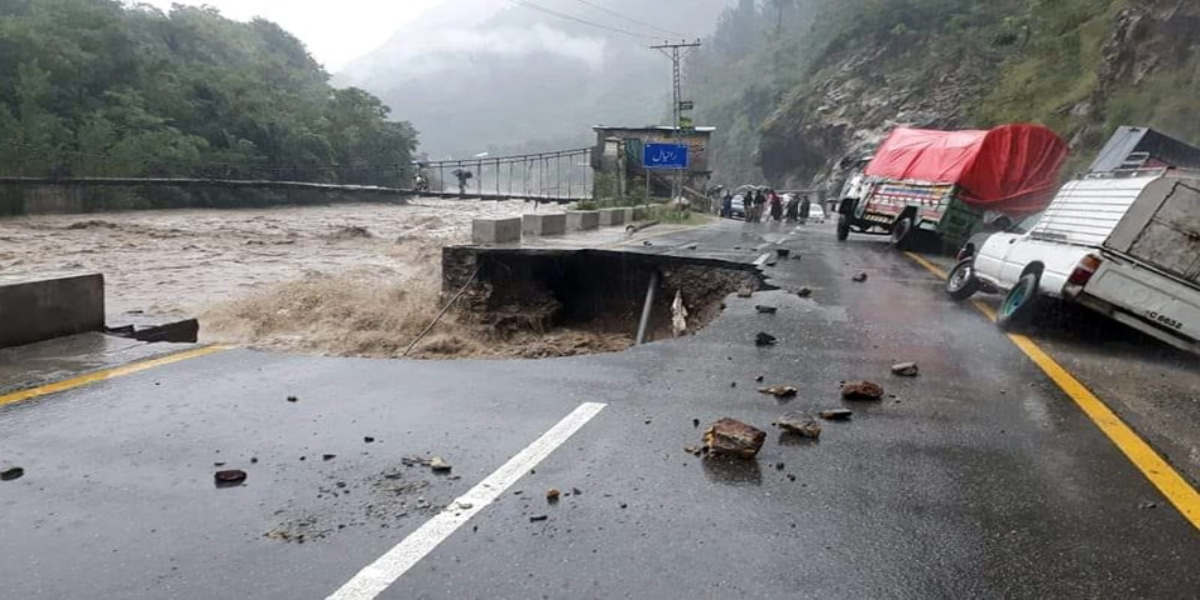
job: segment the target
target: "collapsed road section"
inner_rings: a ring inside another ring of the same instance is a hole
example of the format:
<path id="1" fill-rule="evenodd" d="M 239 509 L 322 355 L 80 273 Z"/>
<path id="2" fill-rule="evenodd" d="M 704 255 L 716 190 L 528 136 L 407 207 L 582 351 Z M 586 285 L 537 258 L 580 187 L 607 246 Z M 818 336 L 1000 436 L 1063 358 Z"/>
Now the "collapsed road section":
<path id="1" fill-rule="evenodd" d="M 623 350 L 637 342 L 663 340 L 699 331 L 719 316 L 728 295 L 767 288 L 755 266 L 719 260 L 590 249 L 506 249 L 460 246 L 443 249 L 443 297 L 452 307 L 458 325 L 485 331 L 496 342 L 510 347 L 515 356 L 531 358 Z M 581 346 L 562 342 L 563 331 L 601 341 Z M 437 349 L 424 346 L 421 354 L 436 353 Z"/>

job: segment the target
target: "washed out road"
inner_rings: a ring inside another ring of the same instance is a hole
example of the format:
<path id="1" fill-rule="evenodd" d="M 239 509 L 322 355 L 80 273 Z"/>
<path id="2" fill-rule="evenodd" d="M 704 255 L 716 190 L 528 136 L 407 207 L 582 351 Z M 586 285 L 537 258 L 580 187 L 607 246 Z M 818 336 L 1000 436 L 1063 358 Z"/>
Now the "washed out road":
<path id="1" fill-rule="evenodd" d="M 1200 587 L 1200 532 L 1042 370 L 975 310 L 943 298 L 938 279 L 901 254 L 873 242 L 838 244 L 829 229 L 723 224 L 664 237 L 630 251 L 685 253 L 750 262 L 782 245 L 801 258 L 764 268 L 776 290 L 729 300 L 724 316 L 694 337 L 644 346 L 619 354 L 538 361 L 436 363 L 319 358 L 231 349 L 0 408 L 0 462 L 23 465 L 25 477 L 0 484 L 0 598 L 324 598 L 344 589 L 347 598 L 740 598 L 1195 597 Z M 770 432 L 757 462 L 703 460 L 683 451 L 699 443 L 704 427 L 723 417 L 737 418 Z M 851 421 L 825 423 L 819 443 L 785 438 L 771 425 L 783 412 L 854 409 Z M 420 553 L 406 568 L 371 571 L 388 584 L 346 589 L 367 566 L 414 538 Z M 544 446 L 527 471 L 492 479 L 583 406 L 594 407 L 577 427 Z M 889 394 L 879 403 L 843 402 L 839 382 L 860 379 L 881 383 Z M 217 490 L 212 473 L 233 467 L 249 473 L 245 486 Z M 454 464 L 450 475 L 437 475 L 411 458 L 437 455 Z M 757 392 L 760 385 L 796 385 L 799 397 L 782 401 Z M 895 378 L 888 367 L 903 360 L 920 363 L 920 378 Z M 779 337 L 775 347 L 755 347 L 758 331 Z M 564 492 L 557 504 L 545 499 L 550 487 Z M 762 303 L 779 307 L 775 316 L 755 311 Z M 431 522 L 449 526 L 431 538 Z M 788 291 L 811 287 L 810 299 Z"/>

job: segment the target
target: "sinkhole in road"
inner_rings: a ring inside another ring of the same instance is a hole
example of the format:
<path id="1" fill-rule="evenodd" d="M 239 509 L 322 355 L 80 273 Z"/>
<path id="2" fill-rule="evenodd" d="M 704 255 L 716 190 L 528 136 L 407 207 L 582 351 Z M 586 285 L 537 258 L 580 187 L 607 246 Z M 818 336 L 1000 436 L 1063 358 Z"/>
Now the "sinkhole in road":
<path id="1" fill-rule="evenodd" d="M 651 281 L 657 282 L 647 333 L 648 342 L 675 338 L 674 302 L 679 296 L 687 312 L 687 334 L 695 334 L 719 316 L 726 297 L 744 290 L 757 291 L 768 287 L 754 265 L 708 259 L 601 250 L 493 249 L 474 247 L 448 247 L 443 250 L 442 293 L 447 300 L 457 297 L 454 313 L 457 324 L 487 332 L 493 352 L 506 356 L 536 358 L 620 351 L 633 345 Z M 419 347 L 419 356 L 434 357 L 441 349 L 452 355 L 454 347 L 439 348 L 436 342 Z"/>

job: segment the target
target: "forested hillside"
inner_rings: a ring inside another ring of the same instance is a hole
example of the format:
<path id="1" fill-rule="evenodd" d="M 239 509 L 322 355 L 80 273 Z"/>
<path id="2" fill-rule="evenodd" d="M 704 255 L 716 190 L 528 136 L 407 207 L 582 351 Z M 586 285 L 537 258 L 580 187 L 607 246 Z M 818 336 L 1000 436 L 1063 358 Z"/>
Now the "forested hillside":
<path id="1" fill-rule="evenodd" d="M 359 89 L 333 90 L 323 69 L 311 58 L 302 43 L 275 24 L 260 19 L 246 24 L 227 20 L 212 10 L 177 6 L 167 14 L 146 6 L 128 7 L 113 0 L 0 0 L 0 174 L 24 174 L 155 176 L 192 174 L 201 169 L 235 177 L 240 173 L 259 175 L 283 168 L 306 179 L 388 183 L 379 178 L 397 179 L 400 172 L 361 169 L 367 165 L 408 165 L 417 137 L 409 124 L 388 121 L 389 110 L 380 100 Z"/>
<path id="2" fill-rule="evenodd" d="M 1186 140 L 1200 141 L 1200 121 L 1194 118 L 1194 102 L 1200 83 L 1200 3 L 1182 0 L 744 0 L 724 15 L 705 50 L 691 63 L 690 78 L 697 86 L 701 121 L 720 127 L 716 151 L 721 177 L 730 181 L 767 179 L 777 185 L 798 187 L 832 182 L 841 158 L 868 152 L 892 127 L 902 124 L 938 128 L 975 128 L 1016 121 L 1045 123 L 1073 143 L 1073 168 L 1086 163 L 1115 127 L 1122 124 L 1155 126 Z"/>

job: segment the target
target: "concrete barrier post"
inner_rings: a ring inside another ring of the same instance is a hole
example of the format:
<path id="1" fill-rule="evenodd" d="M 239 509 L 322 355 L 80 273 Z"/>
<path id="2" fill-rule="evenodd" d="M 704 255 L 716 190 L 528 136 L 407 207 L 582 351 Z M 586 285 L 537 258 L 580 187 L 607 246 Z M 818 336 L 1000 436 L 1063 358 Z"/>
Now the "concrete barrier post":
<path id="1" fill-rule="evenodd" d="M 621 226 L 625 224 L 625 209 L 600 209 L 600 226 L 604 227 Z"/>
<path id="2" fill-rule="evenodd" d="M 565 234 L 567 229 L 567 214 L 528 214 L 523 217 L 523 227 L 522 231 L 523 235 L 534 236 L 552 236 Z"/>
<path id="3" fill-rule="evenodd" d="M 598 229 L 600 225 L 600 213 L 597 211 L 571 211 L 567 213 L 567 229 L 572 232 L 579 231 L 588 231 Z"/>
<path id="4" fill-rule="evenodd" d="M 520 242 L 522 230 L 522 218 L 509 218 L 507 219 L 475 219 L 472 223 L 472 243 L 479 245 L 503 244 Z"/>
<path id="5" fill-rule="evenodd" d="M 96 273 L 45 279 L 0 277 L 0 348 L 25 345 L 71 335 L 105 330 L 105 308 L 103 275 Z"/>

